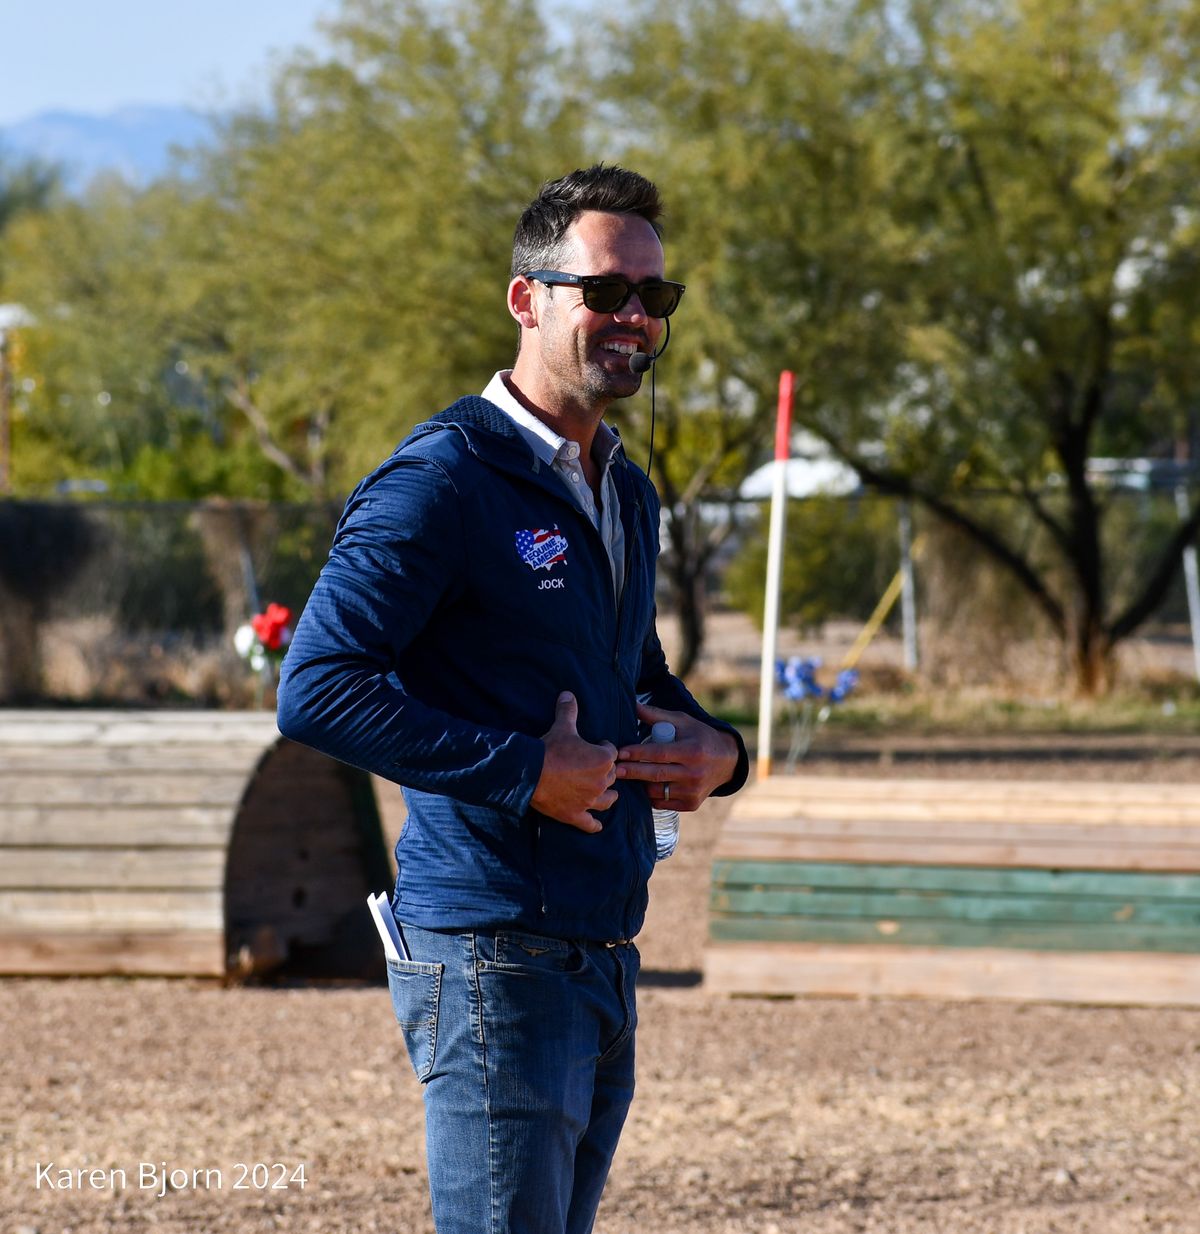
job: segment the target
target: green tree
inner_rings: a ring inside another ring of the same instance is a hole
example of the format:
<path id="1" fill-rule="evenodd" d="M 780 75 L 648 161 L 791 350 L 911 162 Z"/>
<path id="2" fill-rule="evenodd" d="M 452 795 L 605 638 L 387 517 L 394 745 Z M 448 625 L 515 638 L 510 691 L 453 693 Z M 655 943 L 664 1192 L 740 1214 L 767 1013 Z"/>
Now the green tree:
<path id="1" fill-rule="evenodd" d="M 193 175 L 138 193 L 118 186 L 13 222 L 5 234 L 7 297 L 29 304 L 42 323 L 27 343 L 40 380 L 23 432 L 31 478 L 67 461 L 160 495 L 188 486 L 269 497 L 341 491 L 411 426 L 510 360 L 515 332 L 501 305 L 512 223 L 536 183 L 600 156 L 624 161 L 657 179 L 667 196 L 669 270 L 689 286 L 659 378 L 655 471 L 669 534 L 662 568 L 684 621 L 683 672 L 702 645 L 704 576 L 733 523 L 722 515 L 743 476 L 769 454 L 778 370 L 797 372 L 797 418 L 880 491 L 914 497 L 1012 571 L 1071 650 L 1082 690 L 1104 688 L 1115 649 L 1162 601 L 1200 511 L 1155 546 L 1133 590 L 1113 576 L 1108 495 L 1089 471 L 1089 457 L 1170 452 L 1188 433 L 1196 398 L 1200 305 L 1191 181 L 1200 155 L 1195 0 L 817 0 L 803 7 L 778 0 L 642 0 L 616 15 L 584 12 L 571 57 L 556 52 L 536 0 L 344 0 L 325 53 L 295 58 L 278 75 L 269 109 L 237 116 L 192 164 Z M 980 489 L 1023 501 L 1042 531 L 1033 538 L 989 517 Z M 650 400 L 644 395 L 614 410 L 635 459 L 646 455 Z"/>
<path id="2" fill-rule="evenodd" d="M 1180 433 L 1180 410 L 1196 396 L 1193 177 L 1200 151 L 1195 35 L 1200 12 L 1190 0 L 1083 0 L 1065 5 L 1045 0 L 915 0 L 906 6 L 874 6 L 865 47 L 872 63 L 889 68 L 870 125 L 891 168 L 890 210 L 914 241 L 892 292 L 904 310 L 867 396 L 806 405 L 804 419 L 877 489 L 916 498 L 1012 571 L 1069 648 L 1081 692 L 1102 691 L 1112 680 L 1114 649 L 1159 605 L 1200 522 L 1198 511 L 1151 554 L 1131 597 L 1115 595 L 1107 564 L 1105 525 L 1111 500 L 1089 469 L 1089 458 L 1105 454 L 1162 454 Z M 973 509 L 969 494 L 982 489 L 1011 494 L 1025 504 L 1045 533 L 1040 552 Z"/>
<path id="3" fill-rule="evenodd" d="M 30 338 L 30 359 L 40 378 L 21 442 L 26 488 L 48 487 L 65 472 L 103 474 L 119 489 L 149 496 L 196 496 L 208 492 L 279 498 L 342 492 L 412 427 L 511 360 L 517 334 L 503 307 L 512 227 L 532 187 L 582 160 L 575 94 L 560 84 L 547 33 L 534 0 L 460 0 L 437 7 L 408 0 L 346 0 L 329 29 L 328 53 L 296 56 L 279 70 L 268 108 L 235 115 L 211 144 L 190 153 L 180 174 L 141 192 L 112 181 L 23 229 L 12 283 L 43 324 Z"/>
<path id="4" fill-rule="evenodd" d="M 4 275 L 4 232 L 21 213 L 42 211 L 47 208 L 57 193 L 59 186 L 59 174 L 55 166 L 36 159 L 20 159 L 7 155 L 0 148 L 0 299 L 3 299 Z"/>
<path id="5" fill-rule="evenodd" d="M 864 621 L 871 615 L 898 567 L 899 555 L 896 502 L 876 497 L 815 496 L 789 501 L 780 595 L 780 621 L 810 630 L 834 618 Z M 767 561 L 767 508 L 760 509 L 746 536 L 746 545 L 728 568 L 724 584 L 730 601 L 761 625 Z"/>
<path id="6" fill-rule="evenodd" d="M 614 107 L 640 91 L 628 156 L 652 167 L 679 206 L 676 254 L 694 316 L 681 309 L 676 399 L 664 402 L 664 425 L 704 407 L 721 416 L 714 392 L 742 394 L 728 403 L 745 456 L 766 453 L 776 375 L 783 366 L 797 371 L 797 418 L 880 491 L 914 497 L 1013 572 L 1069 648 L 1081 691 L 1103 690 L 1111 678 L 1114 650 L 1159 604 L 1200 521 L 1200 510 L 1159 545 L 1134 596 L 1117 595 L 1106 572 L 1106 494 L 1089 472 L 1088 459 L 1106 453 L 1163 453 L 1182 433 L 1183 410 L 1195 405 L 1197 293 L 1192 177 L 1200 156 L 1195 45 L 1200 12 L 1191 0 L 908 0 L 797 8 L 751 0 L 702 0 L 685 7 L 650 1 L 635 12 L 606 81 Z M 1025 502 L 1046 534 L 1033 544 L 979 513 L 978 491 L 1009 493 Z M 673 467 L 695 476 L 701 469 L 671 443 L 656 477 L 669 494 Z"/>
<path id="7" fill-rule="evenodd" d="M 189 235 L 181 238 L 188 266 L 183 354 L 251 432 L 261 451 L 307 493 L 343 490 L 393 446 L 406 430 L 467 390 L 482 388 L 491 372 L 511 361 L 516 331 L 503 308 L 513 225 L 530 188 L 580 159 L 574 98 L 559 88 L 545 30 L 533 0 L 464 0 L 436 7 L 410 0 L 348 0 L 328 28 L 329 54 L 297 58 L 278 76 L 268 110 L 237 117 L 198 162 L 203 187 Z"/>
<path id="8" fill-rule="evenodd" d="M 6 233 L 19 216 L 46 209 L 57 188 L 57 171 L 48 165 L 36 160 L 13 160 L 0 149 L 0 305 L 6 321 L 0 322 L 0 491 L 7 493 L 12 489 L 11 464 L 11 438 L 16 386 L 14 375 L 24 354 L 23 340 L 13 337 L 13 326 L 27 311 L 22 306 L 13 304 L 14 297 L 9 294 L 5 281 Z M 24 381 L 22 377 L 22 387 L 17 397 L 24 399 Z"/>
<path id="9" fill-rule="evenodd" d="M 668 201 L 666 243 L 669 272 L 688 284 L 668 356 L 662 362 L 654 478 L 661 492 L 669 539 L 662 563 L 684 634 L 677 670 L 687 673 L 703 644 L 705 579 L 714 556 L 736 525 L 731 513 L 740 481 L 771 452 L 779 369 L 788 367 L 805 375 L 804 398 L 816 406 L 870 382 L 890 308 L 878 294 L 907 247 L 906 236 L 887 209 L 886 172 L 860 122 L 876 88 L 830 32 L 817 29 L 782 5 L 748 0 L 697 0 L 687 5 L 651 0 L 612 20 L 608 55 L 599 59 L 597 130 L 622 136 L 610 151 L 658 180 Z M 648 402 L 644 396 L 628 405 L 629 440 L 645 448 Z"/>
<path id="10" fill-rule="evenodd" d="M 188 372 L 180 353 L 176 282 L 178 249 L 173 235 L 189 205 L 181 187 L 168 181 L 140 192 L 114 178 L 97 184 L 80 200 L 60 200 L 45 212 L 24 214 L 9 230 L 7 292 L 31 311 L 37 323 L 23 332 L 25 369 L 32 389 L 25 394 L 14 447 L 14 475 L 18 492 L 46 491 L 62 480 L 103 477 L 120 489 L 153 456 L 159 460 L 158 470 L 182 479 L 182 460 L 217 428 L 217 411 Z M 170 496 L 195 495 L 171 490 Z"/>

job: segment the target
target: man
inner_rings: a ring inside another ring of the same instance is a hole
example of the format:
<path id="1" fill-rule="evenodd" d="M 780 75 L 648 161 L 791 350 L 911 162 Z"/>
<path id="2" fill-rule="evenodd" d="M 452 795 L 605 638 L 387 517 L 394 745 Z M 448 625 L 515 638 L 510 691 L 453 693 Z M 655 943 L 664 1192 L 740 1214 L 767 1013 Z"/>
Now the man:
<path id="1" fill-rule="evenodd" d="M 665 281 L 657 189 L 636 173 L 598 165 L 545 185 L 517 226 L 507 308 L 520 327 L 515 367 L 421 426 L 352 494 L 283 666 L 278 723 L 285 735 L 403 784 L 409 816 L 396 849 L 399 871 L 392 906 L 410 958 L 388 963 L 392 1002 L 424 1094 L 431 1194 L 438 1234 L 584 1234 L 591 1226 L 633 1091 L 636 949 L 655 853 L 650 803 L 694 811 L 710 794 L 735 792 L 748 773 L 745 748 L 734 729 L 709 717 L 668 669 L 655 629 L 653 597 L 659 511 L 656 494 L 602 419 L 610 403 L 639 390 L 630 354 L 652 352 L 683 289 Z M 676 724 L 676 742 L 643 745 L 646 726 L 664 718 Z"/>

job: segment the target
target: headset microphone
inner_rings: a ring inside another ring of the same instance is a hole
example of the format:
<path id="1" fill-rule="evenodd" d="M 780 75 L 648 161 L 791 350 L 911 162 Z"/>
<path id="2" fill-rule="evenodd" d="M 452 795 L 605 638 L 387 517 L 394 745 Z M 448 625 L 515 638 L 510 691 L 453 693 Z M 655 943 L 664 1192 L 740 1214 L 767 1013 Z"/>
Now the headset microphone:
<path id="1" fill-rule="evenodd" d="M 652 369 L 656 361 L 666 349 L 670 339 L 671 325 L 667 317 L 665 337 L 661 347 L 652 353 L 635 352 L 629 356 L 628 363 L 631 374 L 640 375 Z M 618 607 L 618 622 L 630 571 L 632 557 L 641 542 L 637 532 L 645 499 L 645 486 L 639 486 L 639 495 L 632 522 L 634 533 L 633 545 L 624 562 L 624 575 Z M 645 470 L 646 483 L 650 482 L 654 453 L 654 441 L 656 410 L 656 381 L 653 371 L 651 377 L 651 405 L 648 455 Z M 620 456 L 628 474 L 628 464 L 623 450 Z"/>
<path id="2" fill-rule="evenodd" d="M 658 350 L 651 353 L 635 352 L 629 356 L 628 365 L 631 372 L 636 375 L 642 375 L 651 369 L 655 362 L 665 351 L 670 339 L 670 319 L 666 318 L 666 334 L 663 344 Z"/>

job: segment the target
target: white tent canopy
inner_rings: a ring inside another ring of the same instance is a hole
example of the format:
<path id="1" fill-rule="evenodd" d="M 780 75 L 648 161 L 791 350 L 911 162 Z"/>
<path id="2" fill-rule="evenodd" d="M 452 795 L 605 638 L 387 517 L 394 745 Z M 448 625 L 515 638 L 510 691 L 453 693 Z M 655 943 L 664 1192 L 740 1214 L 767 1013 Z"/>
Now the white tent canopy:
<path id="1" fill-rule="evenodd" d="M 862 486 L 856 470 L 841 462 L 828 458 L 793 457 L 787 460 L 785 476 L 786 495 L 790 498 L 803 498 L 817 495 L 844 496 L 861 491 Z M 767 500 L 771 498 L 775 462 L 771 461 L 752 472 L 739 487 L 739 496 L 746 500 Z"/>

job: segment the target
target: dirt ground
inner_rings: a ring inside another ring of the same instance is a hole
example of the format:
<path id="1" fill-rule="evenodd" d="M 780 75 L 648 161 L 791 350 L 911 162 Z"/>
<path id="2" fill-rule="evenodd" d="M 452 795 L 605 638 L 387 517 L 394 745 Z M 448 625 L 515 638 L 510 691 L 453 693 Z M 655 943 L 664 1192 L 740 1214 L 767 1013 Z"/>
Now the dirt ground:
<path id="1" fill-rule="evenodd" d="M 1125 1234 L 1130 1231 L 1200 1231 L 1200 1011 L 878 1001 L 728 999 L 706 993 L 700 976 L 710 855 L 727 803 L 712 803 L 686 822 L 680 850 L 654 877 L 651 913 L 641 941 L 645 975 L 640 995 L 639 1090 L 597 1223 L 598 1234 L 749 1234 L 944 1231 L 948 1234 Z M 423 1170 L 420 1098 L 383 987 L 224 988 L 188 980 L 18 980 L 0 983 L 0 1234 L 94 1234 L 111 1230 L 431 1233 Z M 825 774 L 947 774 L 1200 779 L 1200 742 L 1054 741 L 941 744 L 823 746 L 810 768 Z"/>

